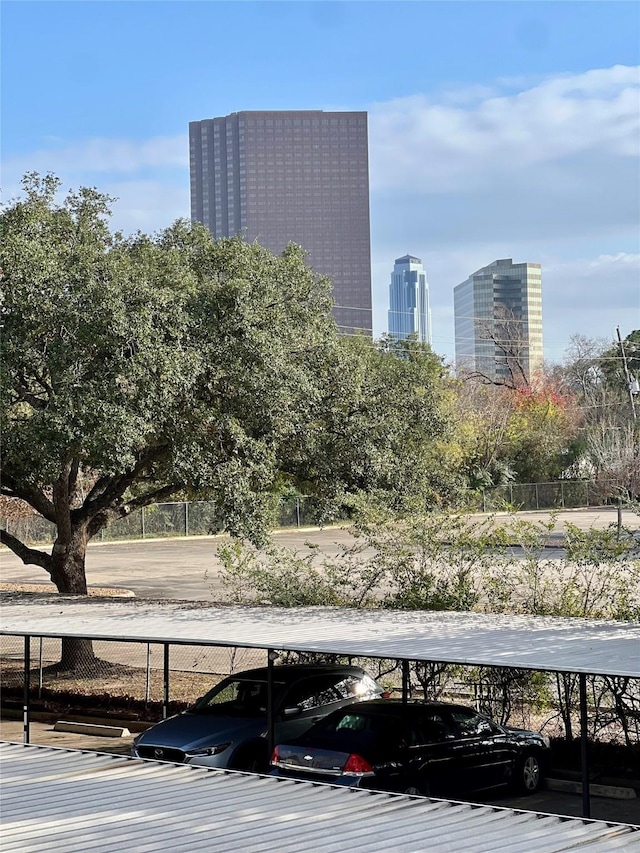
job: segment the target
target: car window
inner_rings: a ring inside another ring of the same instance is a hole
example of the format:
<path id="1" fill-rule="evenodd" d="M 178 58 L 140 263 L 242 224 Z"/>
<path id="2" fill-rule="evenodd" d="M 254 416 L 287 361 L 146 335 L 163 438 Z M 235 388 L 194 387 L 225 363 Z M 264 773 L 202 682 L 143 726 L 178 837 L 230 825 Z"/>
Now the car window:
<path id="1" fill-rule="evenodd" d="M 224 680 L 210 691 L 197 702 L 192 710 L 197 713 L 211 713 L 249 716 L 266 714 L 267 706 L 267 682 L 265 681 L 230 678 Z M 283 685 L 276 683 L 274 686 L 276 690 Z"/>
<path id="2" fill-rule="evenodd" d="M 423 719 L 411 725 L 405 735 L 405 739 L 408 746 L 418 746 L 445 740 L 449 737 L 451 733 L 449 728 L 441 721 L 427 719 Z"/>
<path id="3" fill-rule="evenodd" d="M 283 707 L 298 707 L 303 711 L 340 701 L 343 697 L 336 689 L 336 675 L 324 675 L 304 679 L 291 686 L 284 698 Z"/>
<path id="4" fill-rule="evenodd" d="M 456 708 L 451 711 L 451 717 L 459 735 L 463 737 L 470 737 L 495 733 L 497 730 L 496 726 L 487 718 L 469 709 L 461 708 Z"/>
<path id="5" fill-rule="evenodd" d="M 382 740 L 388 746 L 393 743 L 399 745 L 401 737 L 401 721 L 386 715 L 363 713 L 357 710 L 357 705 L 333 713 L 316 724 L 312 731 L 317 734 L 326 735 L 344 739 L 351 749 L 355 749 L 358 744 L 368 744 Z"/>
<path id="6" fill-rule="evenodd" d="M 367 699 L 374 698 L 380 694 L 380 689 L 372 678 L 365 674 L 361 675 L 352 674 L 340 679 L 334 686 L 341 699 L 353 699 L 354 697 Z"/>

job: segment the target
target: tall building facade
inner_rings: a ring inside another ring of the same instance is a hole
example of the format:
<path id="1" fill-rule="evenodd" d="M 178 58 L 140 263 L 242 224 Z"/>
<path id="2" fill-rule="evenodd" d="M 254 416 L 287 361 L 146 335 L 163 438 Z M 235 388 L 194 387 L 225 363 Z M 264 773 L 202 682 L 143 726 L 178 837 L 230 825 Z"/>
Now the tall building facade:
<path id="1" fill-rule="evenodd" d="M 529 381 L 542 366 L 543 360 L 541 265 L 533 263 L 513 263 L 512 259 L 499 259 L 475 272 L 464 282 L 454 288 L 454 309 L 456 366 L 458 370 L 478 372 L 493 381 Z"/>
<path id="2" fill-rule="evenodd" d="M 389 290 L 388 330 L 390 336 L 399 339 L 404 339 L 416 334 L 417 340 L 431 344 L 431 319 L 429 301 L 429 290 L 427 278 L 421 259 L 408 254 L 395 260 Z"/>
<path id="3" fill-rule="evenodd" d="M 341 331 L 363 330 L 372 334 L 372 319 L 367 112 L 277 111 L 250 111 L 189 123 L 190 151 L 191 219 L 205 224 L 216 238 L 242 233 L 247 241 L 256 241 L 279 254 L 290 241 L 301 245 L 308 253 L 308 262 L 315 271 L 327 275 L 333 283 L 334 314 Z"/>

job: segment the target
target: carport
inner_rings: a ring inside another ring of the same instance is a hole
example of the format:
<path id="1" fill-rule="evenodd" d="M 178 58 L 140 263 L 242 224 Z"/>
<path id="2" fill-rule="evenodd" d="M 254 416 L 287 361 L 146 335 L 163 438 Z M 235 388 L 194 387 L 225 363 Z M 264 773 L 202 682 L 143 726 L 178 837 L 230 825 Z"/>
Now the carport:
<path id="1" fill-rule="evenodd" d="M 127 757 L 1 742 L 3 849 L 6 853 L 76 853 L 80 851 L 165 853 L 300 853 L 307 850 L 313 853 L 423 853 L 428 850 L 445 853 L 640 853 L 640 827 L 485 806 L 358 790 L 224 771 L 134 759 Z"/>
<path id="2" fill-rule="evenodd" d="M 412 661 L 523 669 L 573 674 L 579 677 L 582 744 L 583 816 L 590 817 L 586 676 L 599 675 L 640 678 L 640 623 L 543 617 L 424 611 L 352 610 L 337 608 L 286 608 L 223 606 L 197 606 L 183 602 L 153 602 L 134 600 L 96 600 L 52 596 L 34 599 L 8 598 L 0 609 L 0 634 L 24 637 L 25 649 L 24 742 L 29 743 L 29 647 L 33 637 L 76 638 L 160 643 L 164 648 L 164 680 L 165 708 L 169 698 L 169 646 L 182 644 L 266 649 L 271 668 L 278 651 L 295 651 Z M 269 714 L 270 743 L 273 739 L 273 714 Z"/>

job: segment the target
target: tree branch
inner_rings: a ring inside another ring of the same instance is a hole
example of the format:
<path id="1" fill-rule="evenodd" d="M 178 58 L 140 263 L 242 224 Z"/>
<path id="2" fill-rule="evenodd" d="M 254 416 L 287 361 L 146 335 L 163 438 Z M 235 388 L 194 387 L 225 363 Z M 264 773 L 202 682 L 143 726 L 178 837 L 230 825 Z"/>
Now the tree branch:
<path id="1" fill-rule="evenodd" d="M 138 496 L 122 505 L 127 507 L 129 513 L 135 510 L 148 505 L 161 502 L 167 498 L 172 496 L 177 492 L 185 488 L 183 483 L 175 483 L 158 489 L 145 495 Z"/>
<path id="2" fill-rule="evenodd" d="M 36 565 L 44 569 L 51 575 L 52 560 L 51 556 L 39 550 L 30 548 L 4 529 L 0 529 L 0 542 L 8 547 L 25 565 L 30 564 Z"/>
<path id="3" fill-rule="evenodd" d="M 98 478 L 88 493 L 85 499 L 85 503 L 95 500 L 99 495 L 103 494 L 106 489 L 113 478 L 108 476 L 103 476 Z"/>
<path id="4" fill-rule="evenodd" d="M 6 469 L 2 469 L 2 484 L 1 491 L 5 496 L 18 498 L 24 501 L 34 508 L 39 514 L 52 523 L 56 523 L 55 509 L 53 503 L 45 495 L 42 491 L 36 488 L 22 484 L 19 485 Z"/>
<path id="5" fill-rule="evenodd" d="M 143 454 L 133 468 L 116 478 L 101 478 L 100 483 L 102 487 L 101 493 L 92 497 L 96 491 L 97 483 L 92 489 L 82 508 L 77 515 L 81 520 L 93 517 L 99 513 L 108 509 L 113 502 L 124 494 L 127 489 L 134 483 L 144 469 L 153 463 L 160 460 L 168 452 L 168 447 L 164 445 L 152 449 Z M 172 486 L 172 493 L 177 489 Z"/>
<path id="6" fill-rule="evenodd" d="M 57 480 L 53 484 L 53 500 L 56 512 L 57 529 L 58 537 L 68 542 L 71 537 L 71 522 L 69 494 L 69 478 L 71 467 L 71 463 L 65 463 L 64 468 Z"/>

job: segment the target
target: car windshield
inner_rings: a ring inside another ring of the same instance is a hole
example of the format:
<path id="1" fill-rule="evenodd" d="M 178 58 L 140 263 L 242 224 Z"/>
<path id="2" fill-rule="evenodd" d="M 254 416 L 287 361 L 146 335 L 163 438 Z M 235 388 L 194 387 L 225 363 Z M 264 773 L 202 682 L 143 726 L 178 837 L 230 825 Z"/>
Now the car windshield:
<path id="1" fill-rule="evenodd" d="M 201 713 L 249 717 L 267 715 L 267 682 L 253 679 L 230 678 L 224 680 L 197 701 L 191 711 L 195 713 Z M 274 685 L 274 693 L 279 692 L 284 686 L 276 681 Z"/>
<path id="2" fill-rule="evenodd" d="M 339 714 L 333 714 L 316 724 L 313 732 L 322 732 L 322 734 L 343 735 L 350 737 L 358 733 L 377 733 L 393 730 L 396 721 L 389 717 L 360 713 L 355 711 Z"/>

